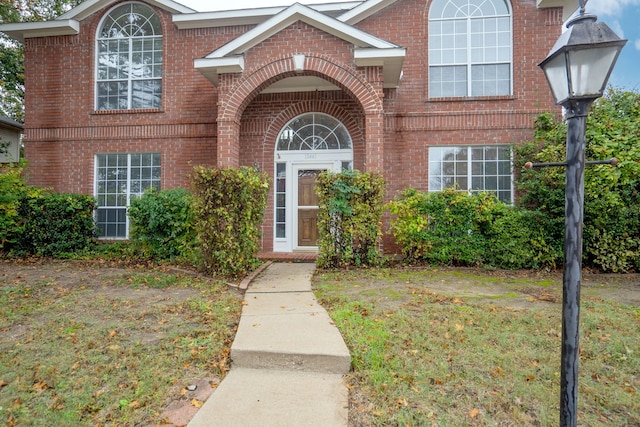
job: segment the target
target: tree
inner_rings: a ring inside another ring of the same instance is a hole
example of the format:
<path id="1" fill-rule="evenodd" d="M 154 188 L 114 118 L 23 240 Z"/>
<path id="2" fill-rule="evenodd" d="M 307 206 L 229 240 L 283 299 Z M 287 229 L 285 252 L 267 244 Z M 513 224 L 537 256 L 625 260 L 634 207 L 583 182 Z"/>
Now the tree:
<path id="1" fill-rule="evenodd" d="M 586 159 L 591 160 L 604 160 L 616 157 L 619 161 L 617 168 L 607 165 L 589 166 L 585 169 L 584 232 L 584 247 L 585 265 L 605 271 L 619 272 L 640 269 L 640 93 L 610 88 L 604 97 L 597 100 L 593 105 L 587 121 L 586 146 Z M 519 205 L 543 213 L 547 219 L 547 234 L 557 243 L 560 251 L 564 237 L 564 199 L 565 177 L 563 168 L 545 168 L 527 171 L 522 168 L 525 161 L 544 162 L 562 162 L 565 158 L 566 124 L 549 114 L 542 114 L 536 121 L 536 140 L 516 147 L 516 170 L 522 171 L 515 183 L 519 192 Z"/>
<path id="2" fill-rule="evenodd" d="M 0 33 L 0 114 L 18 121 L 23 121 L 24 115 L 24 50 L 21 44 Z M 81 3 L 84 0 L 3 0 L 0 4 L 0 23 L 23 22 L 44 21 L 53 19 Z"/>

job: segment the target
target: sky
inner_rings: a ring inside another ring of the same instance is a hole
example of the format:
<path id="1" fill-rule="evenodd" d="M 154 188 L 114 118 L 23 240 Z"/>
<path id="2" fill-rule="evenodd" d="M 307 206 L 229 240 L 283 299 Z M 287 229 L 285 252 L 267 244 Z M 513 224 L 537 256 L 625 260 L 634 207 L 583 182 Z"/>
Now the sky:
<path id="1" fill-rule="evenodd" d="M 640 91 L 640 0 L 590 0 L 586 7 L 586 12 L 597 15 L 600 22 L 604 22 L 620 36 L 628 41 L 622 51 L 610 78 L 609 84 L 615 87 L 629 90 Z M 230 2 L 215 0 L 176 0 L 180 3 L 199 11 L 206 11 L 251 8 L 286 5 L 294 3 L 296 0 L 234 0 Z M 301 3 L 306 4 L 338 2 L 347 0 L 298 0 Z"/>

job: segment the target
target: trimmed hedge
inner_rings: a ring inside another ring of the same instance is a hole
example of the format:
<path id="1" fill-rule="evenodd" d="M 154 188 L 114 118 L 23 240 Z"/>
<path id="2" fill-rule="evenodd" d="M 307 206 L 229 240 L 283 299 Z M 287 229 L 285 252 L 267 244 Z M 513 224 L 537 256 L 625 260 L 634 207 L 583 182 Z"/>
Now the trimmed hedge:
<path id="1" fill-rule="evenodd" d="M 20 234 L 19 248 L 30 254 L 41 256 L 63 257 L 68 254 L 88 248 L 94 244 L 96 235 L 93 214 L 96 204 L 95 199 L 90 196 L 75 194 L 46 193 L 41 195 L 23 197 L 20 202 L 18 213 L 23 224 Z"/>
<path id="2" fill-rule="evenodd" d="M 414 189 L 407 189 L 388 206 L 392 214 L 391 230 L 401 248 L 407 262 L 426 262 L 438 264 L 466 266 L 478 266 L 482 265 L 508 269 L 555 267 L 555 254 L 544 236 L 544 216 L 506 205 L 487 193 L 470 194 L 452 189 L 430 193 L 421 192 Z"/>
<path id="3" fill-rule="evenodd" d="M 261 225 L 265 210 L 269 183 L 267 175 L 252 168 L 244 167 L 237 169 L 232 168 L 214 169 L 199 166 L 194 169 L 192 177 L 194 201 L 193 205 L 197 242 L 201 252 L 201 267 L 207 273 L 215 273 L 225 276 L 238 276 L 246 273 L 259 264 L 256 255 L 260 249 Z"/>
<path id="4" fill-rule="evenodd" d="M 329 268 L 352 266 L 369 266 L 381 264 L 382 259 L 380 248 L 382 217 L 384 206 L 384 180 L 380 175 L 360 172 L 356 170 L 338 173 L 324 172 L 318 177 L 316 190 L 319 196 L 319 254 L 317 262 L 318 267 Z"/>

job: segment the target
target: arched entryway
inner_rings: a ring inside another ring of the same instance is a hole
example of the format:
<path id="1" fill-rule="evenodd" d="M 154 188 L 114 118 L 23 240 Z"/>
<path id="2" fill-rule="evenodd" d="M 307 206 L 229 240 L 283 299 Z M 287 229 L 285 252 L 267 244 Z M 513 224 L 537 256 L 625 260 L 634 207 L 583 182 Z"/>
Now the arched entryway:
<path id="1" fill-rule="evenodd" d="M 317 226 L 318 200 L 315 190 L 315 183 L 318 175 L 325 170 L 338 172 L 344 169 L 351 169 L 353 164 L 353 146 L 351 137 L 344 124 L 334 117 L 325 113 L 309 112 L 298 116 L 288 122 L 280 131 L 277 137 L 274 158 L 274 252 L 311 251 L 317 250 L 318 231 Z"/>

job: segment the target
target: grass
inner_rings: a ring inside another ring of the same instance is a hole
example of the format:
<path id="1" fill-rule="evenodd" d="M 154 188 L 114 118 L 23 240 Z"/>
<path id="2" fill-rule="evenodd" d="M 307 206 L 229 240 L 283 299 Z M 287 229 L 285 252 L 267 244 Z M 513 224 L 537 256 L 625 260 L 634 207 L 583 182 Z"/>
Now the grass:
<path id="1" fill-rule="evenodd" d="M 4 263 L 6 273 L 0 277 L 0 424 L 22 426 L 37 425 L 82 426 L 105 425 L 119 426 L 160 424 L 168 398 L 195 379 L 217 376 L 222 379 L 228 368 L 228 355 L 241 309 L 241 298 L 220 282 L 176 274 L 158 269 L 92 269 L 61 262 L 52 269 L 46 266 L 22 267 Z"/>
<path id="2" fill-rule="evenodd" d="M 352 355 L 350 426 L 490 426 L 497 425 L 538 426 L 557 425 L 559 418 L 559 375 L 561 323 L 561 305 L 554 295 L 560 292 L 557 285 L 551 285 L 548 278 L 519 278 L 463 272 L 413 271 L 386 269 L 318 274 L 315 279 L 316 292 L 341 331 Z M 583 298 L 581 306 L 581 345 L 578 418 L 581 425 L 640 426 L 640 339 L 640 308 L 595 297 Z M 468 289 L 486 290 L 487 285 L 492 289 L 485 299 L 472 296 Z M 469 298 L 456 296 L 456 284 Z M 498 286 L 503 290 L 497 299 L 495 290 Z M 545 295 L 542 300 L 531 295 Z"/>

